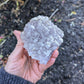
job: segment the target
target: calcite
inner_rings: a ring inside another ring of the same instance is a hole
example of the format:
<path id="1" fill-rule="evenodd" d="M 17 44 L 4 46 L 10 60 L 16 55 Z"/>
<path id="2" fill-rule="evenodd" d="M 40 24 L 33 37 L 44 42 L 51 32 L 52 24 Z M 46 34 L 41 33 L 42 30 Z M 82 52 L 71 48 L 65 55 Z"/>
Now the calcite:
<path id="1" fill-rule="evenodd" d="M 47 63 L 49 60 L 51 56 L 53 51 L 59 47 L 63 42 L 63 39 L 62 39 L 64 35 L 64 32 L 59 28 L 55 25 L 53 23 L 50 19 L 46 16 L 39 15 L 39 16 L 33 18 L 25 25 L 24 30 L 21 34 L 21 38 L 24 44 L 24 48 L 28 51 L 30 57 L 31 55 L 32 59 L 34 59 L 38 60 L 40 64 L 47 64 Z"/>

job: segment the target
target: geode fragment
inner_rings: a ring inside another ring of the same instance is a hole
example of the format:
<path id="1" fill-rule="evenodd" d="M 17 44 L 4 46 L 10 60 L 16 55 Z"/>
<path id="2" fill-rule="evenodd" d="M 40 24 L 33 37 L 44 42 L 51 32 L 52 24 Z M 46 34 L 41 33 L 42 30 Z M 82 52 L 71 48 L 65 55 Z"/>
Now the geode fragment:
<path id="1" fill-rule="evenodd" d="M 51 56 L 52 52 L 53 51 L 57 48 L 63 43 L 63 39 L 62 39 L 64 35 L 63 31 L 57 27 L 57 26 L 52 23 L 50 19 L 46 16 L 42 16 L 38 15 L 40 16 L 35 17 L 30 20 L 30 22 L 28 22 L 25 26 L 24 30 L 21 34 L 21 38 L 24 44 L 24 48 L 28 51 L 29 55 L 30 56 L 34 59 L 39 60 L 39 63 L 42 64 L 47 64 L 47 63 L 49 60 Z"/>

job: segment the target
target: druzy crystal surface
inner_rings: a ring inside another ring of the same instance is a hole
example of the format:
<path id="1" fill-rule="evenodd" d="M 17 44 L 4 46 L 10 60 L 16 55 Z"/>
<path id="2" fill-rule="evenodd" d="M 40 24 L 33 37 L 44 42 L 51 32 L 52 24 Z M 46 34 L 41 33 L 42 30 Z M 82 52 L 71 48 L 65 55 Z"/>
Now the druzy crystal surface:
<path id="1" fill-rule="evenodd" d="M 47 64 L 47 63 L 49 60 L 53 51 L 59 47 L 63 42 L 63 39 L 62 39 L 64 35 L 63 31 L 55 25 L 51 21 L 47 16 L 42 16 L 38 15 L 40 16 L 35 17 L 30 20 L 30 22 L 29 22 L 25 25 L 24 30 L 21 34 L 21 38 L 24 44 L 24 48 L 28 51 L 30 57 L 31 55 L 32 59 L 34 59 L 38 60 L 40 64 Z"/>

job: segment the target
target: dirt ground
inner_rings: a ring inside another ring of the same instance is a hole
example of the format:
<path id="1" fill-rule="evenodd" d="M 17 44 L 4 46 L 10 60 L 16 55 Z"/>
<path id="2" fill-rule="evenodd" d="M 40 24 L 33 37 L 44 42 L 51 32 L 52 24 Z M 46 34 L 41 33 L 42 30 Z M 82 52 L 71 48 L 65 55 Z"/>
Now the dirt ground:
<path id="1" fill-rule="evenodd" d="M 12 0 L 0 8 L 0 36 L 3 36 L 4 38 L 3 42 L 4 41 L 2 45 L 0 45 L 0 55 L 2 55 L 2 58 L 0 58 L 0 66 L 5 65 L 6 62 L 9 55 L 13 50 L 16 44 L 16 39 L 12 32 L 14 31 L 12 30 L 18 30 L 22 31 L 24 27 L 25 24 L 32 18 L 39 15 L 45 15 L 50 16 L 58 7 L 59 11 L 53 16 L 52 21 L 59 27 L 63 30 L 65 34 L 64 39 L 64 43 L 60 46 L 59 51 L 59 55 L 57 59 L 56 60 L 55 64 L 47 70 L 45 72 L 42 78 L 37 84 L 84 84 L 84 0 L 41 0 L 41 2 L 40 2 L 37 0 L 29 0 L 29 2 L 24 6 L 26 7 L 20 6 L 21 7 L 16 6 L 16 4 L 14 0 L 12 2 Z M 17 8 L 19 8 L 19 9 L 17 12 Z M 0 1 L 3 2 L 3 0 Z"/>

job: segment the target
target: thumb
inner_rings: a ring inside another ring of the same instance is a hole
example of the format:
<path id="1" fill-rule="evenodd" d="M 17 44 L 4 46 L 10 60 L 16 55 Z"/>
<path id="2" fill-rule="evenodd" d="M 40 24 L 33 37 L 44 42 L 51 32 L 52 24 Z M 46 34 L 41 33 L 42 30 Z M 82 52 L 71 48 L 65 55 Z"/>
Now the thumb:
<path id="1" fill-rule="evenodd" d="M 17 39 L 17 43 L 22 43 L 21 36 L 20 38 L 21 32 L 16 30 L 13 32 Z"/>
<path id="2" fill-rule="evenodd" d="M 23 47 L 23 43 L 20 36 L 21 34 L 21 32 L 16 30 L 13 32 L 17 39 L 17 44 L 15 48 L 11 54 L 10 54 L 9 58 L 17 58 L 17 59 L 21 58 L 23 54 L 23 49 L 24 51 Z"/>

